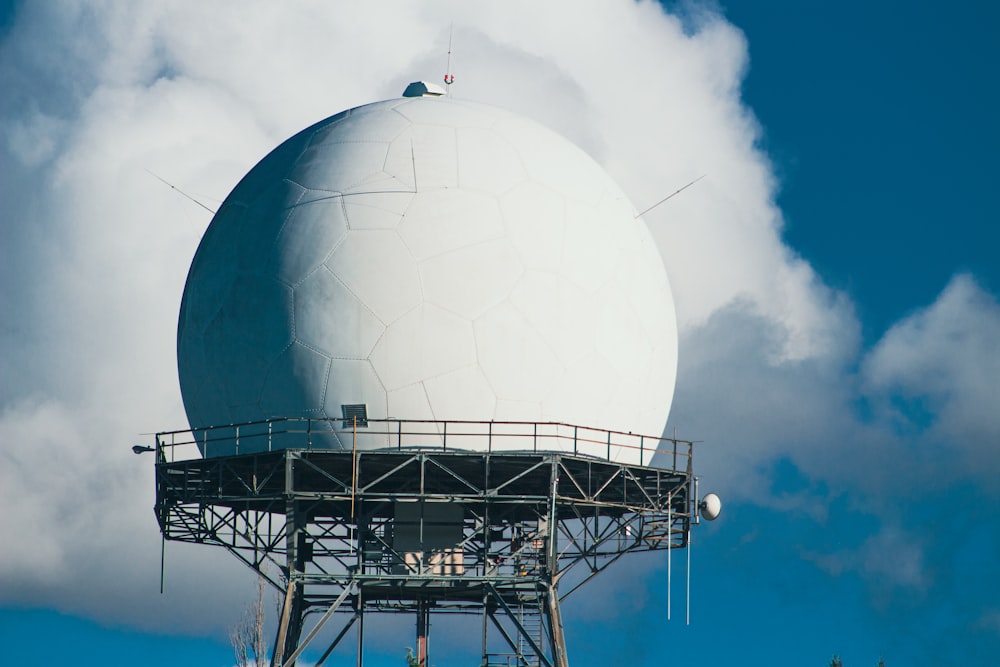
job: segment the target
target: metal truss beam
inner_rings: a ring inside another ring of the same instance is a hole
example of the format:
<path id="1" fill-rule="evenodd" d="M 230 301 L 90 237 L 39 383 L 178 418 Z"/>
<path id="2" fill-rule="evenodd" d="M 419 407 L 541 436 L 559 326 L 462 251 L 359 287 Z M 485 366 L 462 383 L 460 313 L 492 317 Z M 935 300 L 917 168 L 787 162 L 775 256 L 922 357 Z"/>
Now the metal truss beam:
<path id="1" fill-rule="evenodd" d="M 627 553 L 686 547 L 696 510 L 689 454 L 685 471 L 633 465 L 559 452 L 482 452 L 398 449 L 381 451 L 282 450 L 216 458 L 173 461 L 160 450 L 157 459 L 157 516 L 165 539 L 223 547 L 285 594 L 272 665 L 290 667 L 336 613 L 352 613 L 319 660 L 322 665 L 354 625 L 359 628 L 358 665 L 362 664 L 364 612 L 480 614 L 483 620 L 483 665 L 492 665 L 488 628 L 491 623 L 522 666 L 568 667 L 559 602 Z M 452 536 L 446 544 L 415 551 L 407 546 L 406 530 L 424 536 L 445 529 Z M 463 509 L 442 529 L 437 508 L 457 505 Z M 300 642 L 304 617 L 322 611 L 318 621 Z M 400 519 L 406 506 L 412 521 Z M 561 582 L 568 591 L 560 597 L 557 588 Z M 283 576 L 273 577 L 274 564 Z"/>

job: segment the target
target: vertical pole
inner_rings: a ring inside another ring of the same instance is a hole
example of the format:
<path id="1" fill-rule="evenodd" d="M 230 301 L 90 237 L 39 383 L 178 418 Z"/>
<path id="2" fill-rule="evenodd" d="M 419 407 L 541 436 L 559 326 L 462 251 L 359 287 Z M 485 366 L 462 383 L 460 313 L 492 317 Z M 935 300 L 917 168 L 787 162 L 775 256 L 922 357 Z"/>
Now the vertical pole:
<path id="1" fill-rule="evenodd" d="M 559 602 L 559 597 L 554 584 L 549 584 L 547 596 L 547 613 L 549 620 L 553 642 L 552 650 L 554 667 L 568 667 L 568 659 L 566 651 L 566 646 Z"/>
<path id="2" fill-rule="evenodd" d="M 363 667 L 364 628 L 364 603 L 363 593 L 364 589 L 360 584 L 358 588 L 357 603 L 358 625 L 357 638 L 356 667 Z"/>
<path id="3" fill-rule="evenodd" d="M 691 532 L 689 526 L 688 530 L 687 549 L 687 564 L 686 573 L 687 577 L 686 586 L 686 625 L 690 625 L 690 590 L 691 586 L 690 582 L 691 574 Z"/>
<path id="4" fill-rule="evenodd" d="M 429 645 L 429 606 L 425 598 L 418 600 L 417 615 L 417 658 L 419 667 L 429 667 L 428 657 Z"/>
<path id="5" fill-rule="evenodd" d="M 355 536 L 354 545 L 357 557 L 356 564 L 356 574 L 361 575 L 365 574 L 364 549 L 365 541 L 372 531 L 370 523 L 371 517 L 364 514 L 363 506 L 360 511 L 361 519 L 354 518 L 354 532 Z M 356 667 L 363 667 L 364 625 L 364 587 L 360 582 L 357 589 L 356 604 L 356 612 L 358 616 L 358 627 L 356 657 Z M 355 430 L 357 418 L 355 415 Z"/>
<path id="6" fill-rule="evenodd" d="M 304 590 L 300 575 L 304 569 L 305 563 L 301 549 L 304 533 L 301 512 L 294 497 L 294 456 L 285 452 L 285 492 L 288 499 L 286 506 L 286 593 L 282 608 L 272 662 L 272 667 L 283 666 L 285 655 L 291 655 L 297 647 L 301 633 L 304 607 Z"/>
<path id="7" fill-rule="evenodd" d="M 160 594 L 163 595 L 164 591 L 164 586 L 165 554 L 165 534 L 161 532 L 161 551 L 160 574 Z"/>
<path id="8" fill-rule="evenodd" d="M 548 533 L 546 545 L 547 549 L 546 558 L 546 609 L 553 640 L 552 653 L 554 667 L 568 667 L 568 661 L 559 605 L 559 600 L 556 584 L 558 577 L 558 523 L 556 499 L 557 498 L 559 478 L 558 463 L 554 461 L 551 468 L 551 481 L 547 522 L 547 529 Z"/>
<path id="9" fill-rule="evenodd" d="M 482 618 L 482 626 L 481 630 L 482 634 L 482 658 L 481 665 L 485 667 L 488 661 L 488 617 L 487 610 L 488 594 L 484 589 L 483 597 Z"/>
<path id="10" fill-rule="evenodd" d="M 667 556 L 668 562 L 668 580 L 667 603 L 667 620 L 671 621 L 672 585 L 672 561 L 673 539 L 672 510 L 672 492 L 668 497 L 667 520 L 668 538 L 667 536 L 668 552 Z"/>
<path id="11" fill-rule="evenodd" d="M 351 514 L 352 520 L 355 516 L 355 509 L 357 478 L 357 417 L 356 414 L 353 418 L 352 460 L 352 475 L 351 498 Z"/>

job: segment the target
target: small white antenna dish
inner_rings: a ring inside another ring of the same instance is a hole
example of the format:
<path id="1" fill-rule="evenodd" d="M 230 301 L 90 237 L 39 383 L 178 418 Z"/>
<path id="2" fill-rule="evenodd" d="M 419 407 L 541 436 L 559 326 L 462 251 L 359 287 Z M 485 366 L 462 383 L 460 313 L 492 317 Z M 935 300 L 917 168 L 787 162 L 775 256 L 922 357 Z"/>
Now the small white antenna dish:
<path id="1" fill-rule="evenodd" d="M 702 500 L 699 504 L 699 509 L 702 517 L 709 521 L 713 521 L 720 515 L 722 506 L 721 500 L 718 495 L 709 492 Z"/>

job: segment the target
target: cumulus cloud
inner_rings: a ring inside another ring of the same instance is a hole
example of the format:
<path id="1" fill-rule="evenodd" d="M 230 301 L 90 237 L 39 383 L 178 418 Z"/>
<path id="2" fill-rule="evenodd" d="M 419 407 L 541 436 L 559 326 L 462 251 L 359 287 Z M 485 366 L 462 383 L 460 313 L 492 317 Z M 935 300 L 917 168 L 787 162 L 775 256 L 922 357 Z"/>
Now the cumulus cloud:
<path id="1" fill-rule="evenodd" d="M 911 315 L 892 327 L 865 360 L 863 374 L 866 390 L 871 394 L 879 416 L 893 424 L 898 431 L 918 434 L 922 440 L 935 443 L 956 460 L 951 471 L 971 475 L 996 489 L 996 477 L 992 473 L 1000 460 L 1000 392 L 1000 304 L 980 287 L 972 276 L 962 274 L 955 277 L 932 305 Z"/>
<path id="2" fill-rule="evenodd" d="M 300 3 L 293 9 L 254 0 L 240 3 L 26 3 L 0 47 L 0 100 L 4 262 L 0 264 L 0 308 L 7 316 L 0 329 L 0 507 L 1 533 L 18 537 L 0 544 L 0 602 L 38 604 L 147 627 L 222 629 L 233 620 L 253 585 L 223 553 L 168 544 L 168 595 L 156 598 L 159 545 L 154 518 L 151 462 L 130 454 L 141 433 L 184 425 L 173 350 L 177 313 L 187 267 L 210 215 L 151 177 L 150 170 L 213 207 L 262 155 L 301 128 L 347 107 L 398 95 L 408 81 L 443 74 L 449 23 L 454 23 L 454 94 L 512 109 L 561 130 L 604 164 L 641 210 L 704 173 L 705 179 L 646 216 L 669 269 L 678 307 L 682 354 L 671 430 L 710 442 L 701 449 L 702 475 L 737 500 L 754 499 L 824 522 L 828 501 L 849 489 L 905 495 L 908 483 L 886 469 L 901 451 L 918 477 L 936 464 L 942 442 L 963 459 L 954 471 L 996 459 L 999 313 L 996 301 L 968 276 L 958 276 L 934 304 L 898 324 L 866 355 L 852 305 L 782 241 L 773 169 L 757 145 L 761 130 L 739 96 L 748 56 L 744 35 L 711 11 L 674 17 L 652 2 L 528 3 Z M 862 573 L 881 572 L 867 554 L 888 545 L 918 544 L 899 526 L 836 562 Z M 773 490 L 773 463 L 784 459 L 821 485 L 805 493 Z M 900 585 L 927 586 L 929 558 L 912 547 Z M 829 568 L 835 553 L 821 553 L 816 561 Z M 567 11 L 578 24 L 565 30 Z"/>

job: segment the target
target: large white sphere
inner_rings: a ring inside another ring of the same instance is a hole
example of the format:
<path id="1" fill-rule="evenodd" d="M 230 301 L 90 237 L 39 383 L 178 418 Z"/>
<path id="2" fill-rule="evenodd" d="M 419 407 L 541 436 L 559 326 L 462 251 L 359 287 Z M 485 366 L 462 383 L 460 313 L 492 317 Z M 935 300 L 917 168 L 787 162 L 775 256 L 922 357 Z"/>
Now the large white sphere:
<path id="1" fill-rule="evenodd" d="M 591 158 L 562 137 L 536 123 L 492 107 L 454 99 L 421 97 L 383 101 L 342 112 L 294 135 L 257 164 L 228 196 L 203 237 L 190 269 L 179 318 L 178 361 L 184 403 L 192 428 L 284 417 L 341 417 L 341 405 L 365 403 L 370 418 L 562 422 L 660 436 L 670 409 L 676 372 L 677 340 L 673 302 L 665 270 L 652 237 L 621 190 Z M 649 449 L 612 451 L 614 460 L 648 463 Z M 331 433 L 314 441 L 313 446 L 352 447 L 352 440 Z M 364 431 L 358 447 L 386 447 L 388 438 Z M 232 453 L 231 445 L 209 446 L 208 455 Z"/>

